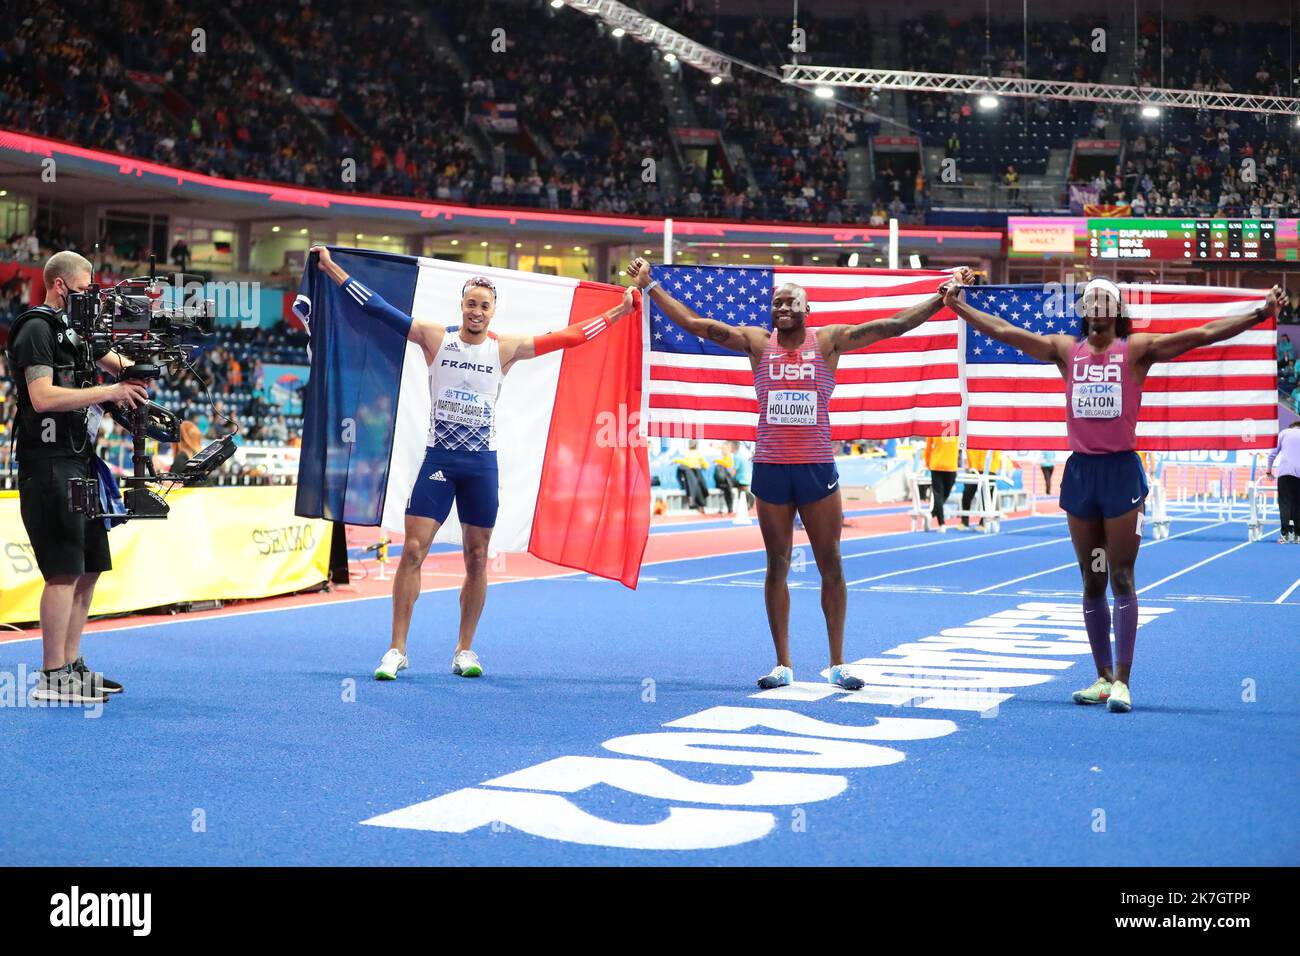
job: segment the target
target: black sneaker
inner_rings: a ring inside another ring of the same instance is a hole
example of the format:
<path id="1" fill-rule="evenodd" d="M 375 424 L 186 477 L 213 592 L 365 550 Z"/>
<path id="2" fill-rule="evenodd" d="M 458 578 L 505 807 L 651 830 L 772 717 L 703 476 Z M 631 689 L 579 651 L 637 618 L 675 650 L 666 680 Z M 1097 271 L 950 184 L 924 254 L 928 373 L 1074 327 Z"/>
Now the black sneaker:
<path id="1" fill-rule="evenodd" d="M 72 669 L 72 665 L 66 665 L 61 668 L 40 671 L 37 685 L 31 694 L 32 700 L 57 703 L 88 704 L 102 703 L 107 699 L 102 690 L 97 690 L 85 684 L 80 674 Z"/>
<path id="2" fill-rule="evenodd" d="M 78 657 L 70 666 L 74 672 L 79 675 L 84 683 L 104 694 L 113 694 L 120 693 L 124 690 L 121 684 L 105 677 L 102 673 L 91 671 L 86 664 L 83 657 Z"/>

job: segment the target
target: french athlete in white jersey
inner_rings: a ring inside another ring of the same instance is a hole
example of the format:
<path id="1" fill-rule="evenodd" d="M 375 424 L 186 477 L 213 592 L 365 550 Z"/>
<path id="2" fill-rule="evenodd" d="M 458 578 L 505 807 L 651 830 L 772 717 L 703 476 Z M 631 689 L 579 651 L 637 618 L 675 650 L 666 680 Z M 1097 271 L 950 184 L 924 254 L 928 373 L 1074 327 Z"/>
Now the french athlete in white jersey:
<path id="1" fill-rule="evenodd" d="M 468 677 L 482 676 L 482 667 L 471 646 L 486 597 L 486 567 L 488 546 L 498 510 L 497 432 L 496 413 L 503 380 L 514 363 L 591 341 L 634 309 L 634 292 L 629 287 L 620 306 L 558 331 L 539 336 L 499 336 L 487 330 L 497 306 L 497 287 L 487 278 L 476 276 L 464 283 L 461 295 L 461 325 L 448 326 L 404 315 L 333 262 L 327 248 L 318 246 L 319 266 L 370 314 L 419 345 L 428 364 L 431 410 L 426 456 L 407 508 L 401 558 L 394 580 L 391 646 L 374 674 L 377 679 L 393 679 L 408 666 L 406 643 L 413 608 L 421 588 L 421 566 L 437 532 L 455 504 L 462 529 L 466 575 L 461 591 L 459 636 L 453 660 L 453 673 Z"/>

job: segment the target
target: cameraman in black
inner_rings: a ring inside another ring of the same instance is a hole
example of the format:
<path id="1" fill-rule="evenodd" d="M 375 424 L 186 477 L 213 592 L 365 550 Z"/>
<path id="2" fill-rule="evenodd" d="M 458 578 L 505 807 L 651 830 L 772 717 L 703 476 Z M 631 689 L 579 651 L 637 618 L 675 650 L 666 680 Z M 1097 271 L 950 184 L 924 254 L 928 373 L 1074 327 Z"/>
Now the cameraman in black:
<path id="1" fill-rule="evenodd" d="M 121 685 L 88 668 L 78 648 L 99 574 L 112 568 L 105 522 L 70 512 L 68 482 L 72 478 L 98 478 L 93 448 L 103 413 L 96 405 L 112 401 L 132 409 L 146 402 L 147 390 L 139 381 L 124 381 L 111 385 L 94 385 L 93 369 L 77 369 L 78 341 L 66 318 L 69 294 L 86 290 L 92 282 L 92 263 L 73 251 L 59 251 L 44 266 L 45 304 L 28 310 L 15 320 L 9 344 L 9 364 L 19 404 L 15 421 L 21 515 L 45 583 L 39 606 L 44 662 L 32 699 L 76 703 L 97 703 L 122 690 Z M 107 351 L 93 356 L 99 366 L 117 376 L 131 362 Z"/>

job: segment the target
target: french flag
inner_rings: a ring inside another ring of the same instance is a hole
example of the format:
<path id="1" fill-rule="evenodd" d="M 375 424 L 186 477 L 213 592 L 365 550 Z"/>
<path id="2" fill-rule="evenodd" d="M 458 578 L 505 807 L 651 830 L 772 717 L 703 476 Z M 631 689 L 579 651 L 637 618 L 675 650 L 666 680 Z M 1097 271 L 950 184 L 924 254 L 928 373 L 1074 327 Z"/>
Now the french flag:
<path id="1" fill-rule="evenodd" d="M 633 314 L 592 342 L 516 363 L 506 376 L 496 408 L 501 507 L 492 538 L 493 551 L 526 551 L 544 560 L 636 586 L 650 523 L 649 459 L 639 424 L 642 405 L 642 325 Z M 304 425 L 296 506 L 297 515 L 402 531 L 406 506 L 425 454 L 431 411 L 428 371 L 422 349 L 363 309 L 363 303 L 320 271 L 312 256 L 292 309 L 310 330 L 310 376 L 304 396 Z M 610 285 L 418 257 L 332 247 L 332 259 L 355 280 L 410 317 L 459 326 L 461 289 L 470 276 L 486 275 L 497 287 L 497 306 L 490 329 L 498 335 L 539 335 L 589 320 L 621 302 L 623 289 Z M 459 543 L 461 530 L 454 507 L 436 540 Z"/>

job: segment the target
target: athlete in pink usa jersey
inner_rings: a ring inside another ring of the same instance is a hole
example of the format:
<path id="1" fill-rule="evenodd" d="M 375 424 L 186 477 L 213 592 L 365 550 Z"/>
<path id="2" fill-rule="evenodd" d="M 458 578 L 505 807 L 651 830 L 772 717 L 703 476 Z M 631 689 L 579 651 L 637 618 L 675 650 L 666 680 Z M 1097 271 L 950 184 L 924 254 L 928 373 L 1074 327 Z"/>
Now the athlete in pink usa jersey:
<path id="1" fill-rule="evenodd" d="M 1132 333 L 1132 322 L 1118 287 L 1107 279 L 1089 280 L 1075 310 L 1081 319 L 1079 335 L 1040 335 L 965 304 L 956 283 L 948 288 L 945 303 L 976 329 L 1035 358 L 1055 363 L 1065 382 L 1067 435 L 1071 451 L 1059 491 L 1083 581 L 1083 614 L 1098 676 L 1090 687 L 1073 693 L 1076 704 L 1106 703 L 1111 712 L 1127 712 L 1132 708 L 1129 685 L 1138 619 L 1134 566 L 1139 548 L 1147 485 L 1137 447 L 1137 426 L 1145 380 L 1154 362 L 1171 360 L 1195 348 L 1226 340 L 1277 314 L 1283 290 L 1276 286 L 1269 292 L 1264 305 L 1245 314 L 1217 319 L 1201 326 L 1167 334 Z M 1108 582 L 1114 597 L 1115 654 L 1112 661 L 1111 610 L 1105 595 Z M 971 278 L 963 269 L 957 278 L 964 284 Z"/>
<path id="2" fill-rule="evenodd" d="M 915 329 L 943 308 L 939 293 L 888 318 L 855 325 L 829 325 L 813 330 L 806 327 L 809 308 L 806 290 L 790 282 L 773 290 L 771 329 L 731 325 L 698 315 L 653 281 L 649 262 L 636 258 L 626 270 L 671 320 L 687 332 L 748 356 L 753 371 L 759 406 L 758 436 L 751 486 L 767 556 L 765 604 L 778 665 L 757 682 L 765 690 L 794 682 L 789 649 L 789 592 L 787 583 L 796 513 L 803 520 L 822 581 L 821 595 L 828 636 L 830 659 L 829 681 L 853 691 L 865 682 L 849 673 L 843 662 L 843 643 L 847 590 L 841 564 L 840 539 L 843 521 L 842 503 L 831 441 L 829 405 L 840 355 Z"/>

